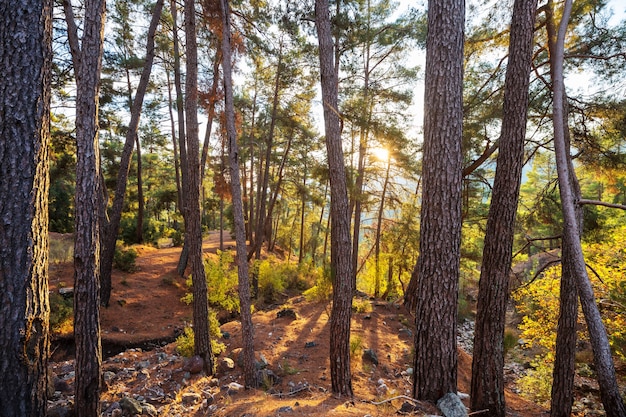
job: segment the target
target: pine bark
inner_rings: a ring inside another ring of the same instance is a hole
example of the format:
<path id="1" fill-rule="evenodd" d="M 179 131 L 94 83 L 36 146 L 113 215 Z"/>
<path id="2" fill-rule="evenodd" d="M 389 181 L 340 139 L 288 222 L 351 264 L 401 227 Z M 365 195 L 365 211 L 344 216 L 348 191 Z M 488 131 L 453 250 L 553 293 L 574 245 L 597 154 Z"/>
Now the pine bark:
<path id="1" fill-rule="evenodd" d="M 52 1 L 0 0 L 0 11 L 3 21 L 0 27 L 0 133 L 0 225 L 0 376 L 0 417 L 38 417 L 46 414 L 47 400 L 49 344 L 48 255 L 48 208 L 49 172 L 48 153 L 50 138 L 49 132 L 52 23 Z"/>
<path id="2" fill-rule="evenodd" d="M 504 417 L 506 413 L 504 391 L 504 348 L 503 344 L 509 288 L 509 281 L 514 233 L 514 227 L 519 195 L 523 162 L 528 104 L 528 90 L 532 59 L 534 26 L 537 0 L 515 0 L 510 31 L 509 54 L 504 90 L 503 117 L 495 177 L 485 236 L 485 242 L 479 287 L 472 367 L 471 398 L 471 410 L 489 410 L 485 416 Z"/>
<path id="3" fill-rule="evenodd" d="M 232 202 L 233 205 L 238 274 L 238 288 L 241 314 L 242 338 L 242 351 L 244 378 L 246 387 L 258 387 L 258 382 L 256 374 L 256 366 L 254 358 L 254 339 L 251 312 L 251 299 L 244 216 L 240 176 L 239 155 L 236 130 L 232 78 L 231 55 L 230 13 L 228 0 L 221 0 L 222 20 L 222 52 L 223 58 L 222 63 L 224 80 L 226 127 L 228 139 Z"/>
<path id="4" fill-rule="evenodd" d="M 417 293 L 411 294 L 416 300 L 416 323 L 413 397 L 420 400 L 436 401 L 448 392 L 457 392 L 457 359 L 456 340 L 458 288 L 460 261 L 461 203 L 461 150 L 463 113 L 462 106 L 463 55 L 465 5 L 463 0 L 430 0 L 428 4 L 428 28 L 425 79 L 424 145 L 423 150 L 423 193 L 420 224 L 420 254 L 414 272 L 418 279 Z"/>
<path id="5" fill-rule="evenodd" d="M 334 50 L 331 30 L 328 0 L 315 0 L 316 26 L 318 37 L 323 110 L 325 125 L 325 138 L 330 175 L 331 201 L 331 275 L 333 286 L 333 305 L 330 321 L 330 365 L 332 390 L 335 394 L 353 397 L 350 369 L 350 348 L 349 344 L 351 313 L 351 305 L 353 293 L 353 273 L 351 263 L 350 226 L 348 196 L 342 147 L 338 106 L 338 81 L 334 65 Z"/>
<path id="6" fill-rule="evenodd" d="M 208 314 L 208 292 L 203 260 L 200 200 L 200 155 L 197 111 L 198 107 L 197 77 L 198 71 L 195 6 L 194 0 L 185 0 L 185 26 L 187 59 L 186 64 L 186 81 L 185 114 L 187 122 L 187 175 L 183 176 L 187 211 L 185 219 L 186 237 L 185 245 L 189 247 L 189 258 L 191 265 L 193 301 L 194 346 L 196 355 L 202 357 L 207 374 L 212 375 L 214 371 L 214 365 L 209 333 Z"/>
<path id="7" fill-rule="evenodd" d="M 100 297 L 99 209 L 101 192 L 98 129 L 99 84 L 102 64 L 105 12 L 105 0 L 100 0 L 86 1 L 81 50 L 80 65 L 76 72 L 77 85 L 76 112 L 76 130 L 77 152 L 75 217 L 76 221 L 76 232 L 74 252 L 74 333 L 76 349 L 75 410 L 77 417 L 94 417 L 100 415 L 100 404 L 99 399 L 101 388 L 100 380 L 101 362 L 100 327 L 99 313 Z"/>

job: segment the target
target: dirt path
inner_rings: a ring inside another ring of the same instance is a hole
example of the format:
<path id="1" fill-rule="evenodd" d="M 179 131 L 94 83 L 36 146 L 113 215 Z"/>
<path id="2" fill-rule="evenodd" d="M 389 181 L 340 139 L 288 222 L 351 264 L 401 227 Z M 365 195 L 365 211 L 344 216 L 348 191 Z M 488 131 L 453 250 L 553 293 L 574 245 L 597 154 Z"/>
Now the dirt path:
<path id="1" fill-rule="evenodd" d="M 133 345 L 158 340 L 173 340 L 184 327 L 192 321 L 192 309 L 179 300 L 188 292 L 185 278 L 178 276 L 176 269 L 181 251 L 180 247 L 158 249 L 144 245 L 132 246 L 138 253 L 136 264 L 138 269 L 135 273 L 127 273 L 114 269 L 112 276 L 112 289 L 110 306 L 100 310 L 102 339 L 103 345 Z M 63 286 L 69 287 L 73 285 L 73 271 L 71 263 L 52 265 L 50 269 L 50 290 L 54 291 Z M 216 252 L 219 247 L 219 232 L 210 232 L 203 243 L 203 252 L 207 254 Z M 234 248 L 234 242 L 226 231 L 224 237 L 224 248 Z"/>

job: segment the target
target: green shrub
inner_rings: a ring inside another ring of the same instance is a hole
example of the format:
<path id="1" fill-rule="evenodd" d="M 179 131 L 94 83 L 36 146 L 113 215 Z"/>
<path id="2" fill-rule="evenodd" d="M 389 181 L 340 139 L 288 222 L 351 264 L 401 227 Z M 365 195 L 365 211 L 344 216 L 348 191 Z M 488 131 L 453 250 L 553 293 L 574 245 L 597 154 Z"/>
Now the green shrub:
<path id="1" fill-rule="evenodd" d="M 183 333 L 176 338 L 176 349 L 179 354 L 185 357 L 190 357 L 194 355 L 194 335 L 192 327 L 185 327 Z"/>
<path id="2" fill-rule="evenodd" d="M 308 302 L 327 302 L 331 299 L 332 293 L 332 283 L 330 277 L 330 272 L 327 270 L 318 269 L 311 270 L 311 274 L 315 284 L 309 289 L 303 292 L 303 295 Z"/>
<path id="3" fill-rule="evenodd" d="M 278 300 L 279 296 L 285 289 L 286 274 L 293 272 L 293 268 L 290 268 L 289 264 L 285 263 L 280 264 L 276 263 L 274 259 L 265 259 L 258 264 L 259 284 L 259 294 L 266 303 L 272 303 Z"/>
<path id="4" fill-rule="evenodd" d="M 363 342 L 360 336 L 354 336 L 350 338 L 350 356 L 353 357 L 357 354 L 360 353 L 363 347 Z"/>
<path id="5" fill-rule="evenodd" d="M 367 300 L 355 298 L 352 303 L 352 310 L 357 313 L 365 313 L 370 312 L 372 311 L 372 307 L 371 303 Z"/>
<path id="6" fill-rule="evenodd" d="M 239 299 L 237 290 L 238 280 L 237 270 L 233 265 L 233 255 L 229 252 L 222 252 L 217 250 L 218 259 L 216 260 L 209 258 L 205 259 L 204 266 L 208 290 L 208 301 L 211 306 L 217 308 L 230 312 L 234 312 L 239 311 Z M 193 303 L 193 293 L 188 293 L 180 300 L 188 304 Z M 193 284 L 191 275 L 186 280 L 187 287 L 191 288 Z"/>
<path id="7" fill-rule="evenodd" d="M 50 314 L 49 323 L 51 331 L 58 332 L 67 330 L 68 325 L 70 328 L 73 320 L 73 302 L 72 298 L 66 298 L 57 293 L 51 293 L 49 298 L 50 306 Z"/>
<path id="8" fill-rule="evenodd" d="M 547 406 L 550 400 L 552 383 L 553 362 L 553 358 L 546 359 L 538 356 L 531 363 L 534 369 L 529 369 L 527 374 L 518 379 L 517 386 L 520 391 L 521 396 L 541 405 Z"/>
<path id="9" fill-rule="evenodd" d="M 137 271 L 136 263 L 137 253 L 135 249 L 126 247 L 120 242 L 118 241 L 115 251 L 114 256 L 114 267 L 122 271 L 131 273 Z"/>
<path id="10" fill-rule="evenodd" d="M 219 355 L 226 350 L 226 345 L 218 341 L 222 334 L 219 325 L 216 313 L 213 311 L 209 311 L 209 331 L 211 342 L 212 353 L 215 355 Z M 193 328 L 191 327 L 185 327 L 183 333 L 176 338 L 176 350 L 181 356 L 190 357 L 194 355 L 195 343 Z"/>

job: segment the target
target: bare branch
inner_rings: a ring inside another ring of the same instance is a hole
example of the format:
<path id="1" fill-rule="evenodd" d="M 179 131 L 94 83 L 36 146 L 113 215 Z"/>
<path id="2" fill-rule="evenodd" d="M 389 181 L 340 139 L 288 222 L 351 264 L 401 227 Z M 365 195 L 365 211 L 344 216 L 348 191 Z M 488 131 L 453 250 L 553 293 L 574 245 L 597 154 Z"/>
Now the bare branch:
<path id="1" fill-rule="evenodd" d="M 626 210 L 626 205 L 617 204 L 609 203 L 597 200 L 580 199 L 578 202 L 581 205 L 597 205 L 606 207 L 619 209 Z"/>

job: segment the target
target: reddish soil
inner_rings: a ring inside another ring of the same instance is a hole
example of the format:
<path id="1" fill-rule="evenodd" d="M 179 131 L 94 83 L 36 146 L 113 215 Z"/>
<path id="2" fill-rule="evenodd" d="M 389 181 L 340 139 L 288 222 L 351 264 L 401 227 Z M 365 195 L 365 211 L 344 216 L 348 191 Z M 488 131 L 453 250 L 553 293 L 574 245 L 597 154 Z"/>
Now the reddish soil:
<path id="1" fill-rule="evenodd" d="M 411 394 L 411 382 L 405 371 L 411 367 L 412 336 L 407 332 L 408 315 L 401 306 L 371 299 L 372 312 L 353 314 L 352 338 L 360 338 L 362 346 L 352 359 L 353 388 L 355 395 L 354 399 L 338 398 L 332 395 L 329 368 L 329 304 L 308 302 L 295 294 L 286 300 L 284 305 L 257 311 L 253 316 L 255 331 L 255 347 L 258 357 L 262 354 L 281 381 L 269 391 L 263 389 L 245 390 L 234 396 L 215 394 L 213 416 L 273 416 L 277 415 L 310 416 L 378 416 L 395 415 L 406 400 L 399 398 L 376 405 L 372 403 Z M 155 347 L 163 344 L 154 341 L 172 341 L 192 318 L 192 308 L 179 300 L 187 291 L 185 280 L 175 274 L 180 248 L 158 249 L 146 246 L 136 246 L 138 271 L 130 274 L 114 271 L 110 306 L 101 310 L 101 323 L 103 346 L 143 346 L 143 349 L 122 353 L 134 361 L 148 360 L 155 356 L 145 348 L 153 341 Z M 183 393 L 190 391 L 207 394 L 211 378 L 193 375 L 189 381 L 178 376 L 178 392 L 170 393 L 167 400 L 160 403 L 159 415 L 172 415 L 182 402 Z M 511 416 L 523 417 L 542 416 L 545 410 L 507 391 L 507 402 Z M 109 387 L 103 394 L 103 400 L 111 402 L 131 393 L 144 393 L 146 381 L 139 377 L 116 387 Z M 51 265 L 50 290 L 57 290 L 59 286 L 72 286 L 72 265 Z M 230 333 L 230 339 L 220 340 L 227 344 L 227 351 L 220 356 L 236 358 L 232 351 L 241 346 L 239 321 L 233 321 L 222 325 L 222 331 Z M 471 357 L 460 350 L 458 382 L 460 392 L 470 393 Z M 159 371 L 150 370 L 150 383 L 164 388 L 178 374 L 175 369 L 166 374 L 159 364 Z M 218 373 L 219 385 L 242 381 L 239 368 Z M 219 235 L 213 232 L 205 242 L 204 249 L 206 254 L 214 253 L 219 245 Z M 379 364 L 374 366 L 361 356 L 362 349 L 372 348 L 378 354 Z M 441 414 L 431 404 L 420 403 L 416 415 Z M 188 407 L 183 415 L 204 416 L 210 413 L 199 404 L 196 408 Z M 293 308 L 297 318 L 276 317 L 281 308 Z M 174 343 L 156 349 L 174 355 Z M 303 390 L 292 394 L 289 387 L 306 386 Z M 381 378 L 387 387 L 385 391 L 377 389 Z M 230 248 L 235 244 L 230 240 L 224 244 Z M 288 406 L 293 408 L 287 412 L 279 410 Z M 104 370 L 113 365 L 105 361 Z M 158 382 L 159 375 L 166 375 Z"/>

